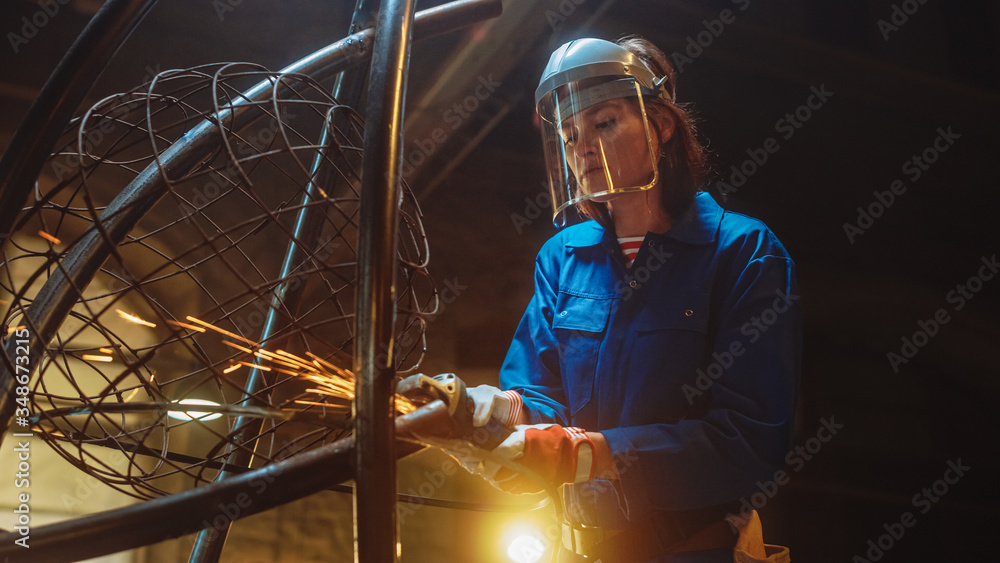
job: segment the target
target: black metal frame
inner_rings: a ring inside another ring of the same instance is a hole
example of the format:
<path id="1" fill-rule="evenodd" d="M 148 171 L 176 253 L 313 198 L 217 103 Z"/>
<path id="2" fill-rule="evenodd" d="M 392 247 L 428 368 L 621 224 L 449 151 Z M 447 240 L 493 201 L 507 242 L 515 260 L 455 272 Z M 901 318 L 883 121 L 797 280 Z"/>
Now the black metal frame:
<path id="1" fill-rule="evenodd" d="M 396 511 L 396 466 L 384 460 L 395 460 L 394 412 L 395 360 L 394 356 L 396 244 L 402 187 L 403 116 L 414 0 L 384 0 L 381 5 L 376 26 L 375 48 L 369 78 L 370 97 L 365 112 L 364 158 L 361 180 L 358 259 L 358 291 L 356 311 L 356 335 L 353 359 L 356 387 L 354 409 L 356 452 L 354 508 L 356 559 L 364 562 L 389 563 L 396 561 L 398 534 Z"/>
<path id="2" fill-rule="evenodd" d="M 176 538 L 215 525 L 222 527 L 237 519 L 253 515 L 323 490 L 354 477 L 352 460 L 355 452 L 355 438 L 349 437 L 262 468 L 185 492 L 67 521 L 31 528 L 29 550 L 13 543 L 22 535 L 16 532 L 0 533 L 0 561 L 25 561 L 55 563 L 92 558 Z M 416 433 L 431 435 L 449 427 L 450 421 L 446 405 L 438 400 L 395 420 L 396 431 L 402 435 Z M 423 448 L 411 443 L 401 443 L 398 453 L 402 458 Z"/>
<path id="3" fill-rule="evenodd" d="M 355 364 L 358 381 L 355 436 L 282 462 L 176 495 L 32 530 L 31 560 L 68 561 L 111 553 L 179 536 L 212 526 L 221 506 L 237 503 L 253 489 L 258 497 L 230 521 L 295 500 L 352 477 L 357 477 L 358 558 L 366 562 L 396 561 L 395 464 L 385 461 L 420 448 L 409 444 L 396 450 L 395 433 L 435 420 L 424 432 L 446 427 L 446 409 L 438 402 L 393 422 L 392 398 L 395 371 L 392 366 L 394 302 L 395 239 L 400 193 L 402 149 L 402 112 L 410 41 L 450 31 L 500 14 L 501 0 L 461 0 L 414 15 L 413 0 L 390 0 L 379 14 L 378 29 L 361 30 L 289 66 L 280 72 L 305 74 L 316 80 L 325 80 L 370 57 L 375 59 L 370 80 L 374 94 L 366 127 L 359 262 L 358 322 L 370 328 L 356 343 Z M 16 217 L 56 140 L 109 60 L 154 4 L 156 0 L 109 0 L 73 45 L 34 104 L 0 163 L 0 248 L 16 227 Z M 48 279 L 22 319 L 31 332 L 32 369 L 76 301 L 76 289 L 85 287 L 134 225 L 168 190 L 161 169 L 151 165 L 114 198 L 100 218 L 102 228 L 92 230 L 62 258 L 61 267 Z M 171 177 L 193 170 L 209 157 L 219 140 L 217 127 L 206 121 L 162 154 L 158 163 Z M 228 122 L 236 132 L 265 116 L 257 102 L 273 93 L 273 84 L 266 81 L 255 86 L 219 120 Z M 14 414 L 13 342 L 9 342 L 0 367 L 0 438 L 6 430 Z M 0 556 L 15 559 L 29 555 L 13 543 L 17 533 L 0 534 Z M 216 559 L 225 536 L 213 550 Z"/>

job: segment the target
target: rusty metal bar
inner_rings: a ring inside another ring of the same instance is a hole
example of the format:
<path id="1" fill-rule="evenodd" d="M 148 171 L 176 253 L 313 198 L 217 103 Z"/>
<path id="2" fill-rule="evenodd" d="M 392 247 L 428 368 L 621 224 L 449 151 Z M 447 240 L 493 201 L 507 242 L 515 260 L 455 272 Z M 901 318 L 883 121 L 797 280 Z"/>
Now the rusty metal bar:
<path id="1" fill-rule="evenodd" d="M 355 521 L 355 560 L 362 563 L 391 563 L 397 561 L 398 525 L 396 515 L 396 465 L 385 460 L 395 460 L 394 412 L 395 360 L 394 350 L 396 250 L 401 187 L 403 106 L 405 98 L 414 5 L 414 0 L 385 0 L 379 11 L 369 79 L 369 97 L 365 114 L 364 158 L 361 181 L 358 256 L 358 287 L 354 360 L 356 391 L 354 406 L 356 461 L 354 507 Z"/>

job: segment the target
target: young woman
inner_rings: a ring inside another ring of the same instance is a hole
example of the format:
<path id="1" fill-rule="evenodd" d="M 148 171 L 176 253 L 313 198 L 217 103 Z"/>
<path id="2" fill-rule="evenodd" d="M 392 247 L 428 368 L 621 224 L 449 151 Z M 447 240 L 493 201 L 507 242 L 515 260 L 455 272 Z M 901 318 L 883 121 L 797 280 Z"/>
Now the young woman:
<path id="1" fill-rule="evenodd" d="M 571 42 L 554 51 L 535 94 L 557 223 L 574 207 L 585 220 L 561 230 L 543 246 L 536 259 L 535 289 L 500 372 L 501 389 L 483 385 L 470 391 L 479 425 L 494 417 L 515 430 L 495 452 L 534 471 L 532 479 L 498 467 L 484 467 L 485 475 L 512 493 L 538 490 L 537 474 L 562 487 L 566 512 L 560 561 L 645 562 L 732 562 L 735 549 L 756 560 L 787 561 L 787 550 L 765 549 L 749 499 L 762 483 L 774 481 L 790 448 L 801 351 L 799 299 L 791 257 L 761 221 L 723 210 L 701 188 L 705 174 L 705 156 L 688 113 L 675 102 L 675 74 L 663 52 L 644 39 L 630 38 L 614 43 L 590 38 Z"/>

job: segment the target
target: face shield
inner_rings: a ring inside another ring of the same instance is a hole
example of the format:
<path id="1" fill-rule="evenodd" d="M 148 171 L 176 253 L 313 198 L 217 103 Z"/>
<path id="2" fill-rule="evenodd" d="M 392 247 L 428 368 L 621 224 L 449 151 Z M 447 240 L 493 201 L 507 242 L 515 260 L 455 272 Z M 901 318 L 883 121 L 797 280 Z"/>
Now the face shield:
<path id="1" fill-rule="evenodd" d="M 658 180 L 659 147 L 656 134 L 647 118 L 643 97 L 653 95 L 670 100 L 646 66 L 631 53 L 616 44 L 596 39 L 584 39 L 568 43 L 553 53 L 536 93 L 536 108 L 539 115 L 547 173 L 554 209 L 553 220 L 557 227 L 564 225 L 566 208 L 585 200 L 606 202 L 618 194 L 650 189 Z"/>
<path id="2" fill-rule="evenodd" d="M 554 208 L 554 220 L 558 226 L 565 222 L 563 210 L 588 198 L 602 203 L 619 193 L 647 190 L 658 181 L 657 159 L 658 150 L 655 134 L 650 127 L 638 85 L 634 79 L 628 77 L 588 86 L 580 82 L 568 84 L 551 93 L 544 105 L 546 111 L 541 122 L 544 156 Z"/>

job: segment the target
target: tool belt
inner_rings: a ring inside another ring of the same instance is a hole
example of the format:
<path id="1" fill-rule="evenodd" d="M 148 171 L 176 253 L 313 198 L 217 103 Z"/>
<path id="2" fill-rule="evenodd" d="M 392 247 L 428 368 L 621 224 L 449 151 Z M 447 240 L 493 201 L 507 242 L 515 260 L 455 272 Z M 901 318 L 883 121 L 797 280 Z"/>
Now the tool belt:
<path id="1" fill-rule="evenodd" d="M 565 549 L 589 560 L 600 560 L 605 563 L 646 561 L 665 554 L 726 548 L 734 548 L 737 537 L 736 530 L 725 519 L 726 514 L 732 513 L 733 506 L 725 505 L 700 510 L 653 513 L 641 523 L 624 529 L 612 530 L 567 522 L 562 525 L 562 544 Z"/>

